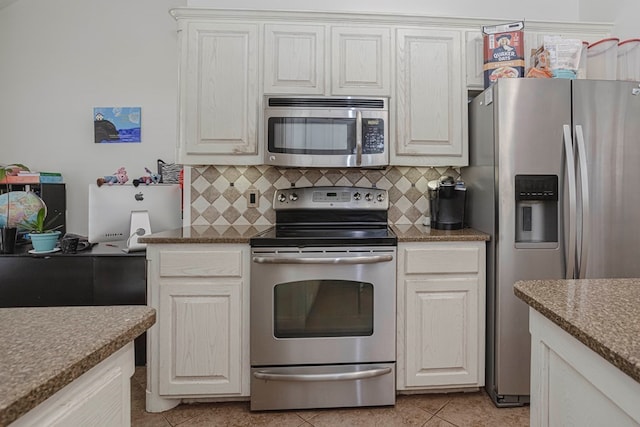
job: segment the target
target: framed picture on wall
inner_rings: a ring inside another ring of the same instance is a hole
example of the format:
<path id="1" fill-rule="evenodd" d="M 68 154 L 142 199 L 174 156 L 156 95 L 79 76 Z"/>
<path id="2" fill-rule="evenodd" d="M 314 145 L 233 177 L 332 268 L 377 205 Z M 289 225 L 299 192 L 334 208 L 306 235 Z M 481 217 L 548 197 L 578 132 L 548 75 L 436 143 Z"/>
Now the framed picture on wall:
<path id="1" fill-rule="evenodd" d="M 141 143 L 141 107 L 94 107 L 94 143 Z"/>

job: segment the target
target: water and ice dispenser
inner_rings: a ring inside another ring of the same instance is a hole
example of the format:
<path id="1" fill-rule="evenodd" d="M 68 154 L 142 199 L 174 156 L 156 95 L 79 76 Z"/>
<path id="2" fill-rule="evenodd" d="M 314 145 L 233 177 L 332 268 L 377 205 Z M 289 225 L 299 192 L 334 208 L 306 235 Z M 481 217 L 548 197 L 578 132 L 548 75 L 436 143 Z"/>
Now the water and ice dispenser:
<path id="1" fill-rule="evenodd" d="M 515 235 L 516 245 L 520 243 L 529 244 L 558 244 L 558 216 L 559 212 L 558 205 L 558 177 L 554 175 L 515 175 L 516 231 Z"/>

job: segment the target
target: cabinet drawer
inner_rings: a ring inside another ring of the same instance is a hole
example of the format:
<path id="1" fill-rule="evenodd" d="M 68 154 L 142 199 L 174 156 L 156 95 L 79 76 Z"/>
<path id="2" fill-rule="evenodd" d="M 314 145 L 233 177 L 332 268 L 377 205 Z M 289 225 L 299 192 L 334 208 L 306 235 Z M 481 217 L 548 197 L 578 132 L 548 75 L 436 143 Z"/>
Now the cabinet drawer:
<path id="1" fill-rule="evenodd" d="M 446 273 L 477 273 L 479 270 L 479 249 L 476 247 L 463 248 L 439 247 L 436 246 L 427 248 L 404 248 L 404 259 L 405 261 L 404 270 L 406 274 L 423 274 Z"/>
<path id="2" fill-rule="evenodd" d="M 161 277 L 242 277 L 242 250 L 232 251 L 224 250 L 226 251 L 160 251 L 160 257 L 159 268 Z"/>

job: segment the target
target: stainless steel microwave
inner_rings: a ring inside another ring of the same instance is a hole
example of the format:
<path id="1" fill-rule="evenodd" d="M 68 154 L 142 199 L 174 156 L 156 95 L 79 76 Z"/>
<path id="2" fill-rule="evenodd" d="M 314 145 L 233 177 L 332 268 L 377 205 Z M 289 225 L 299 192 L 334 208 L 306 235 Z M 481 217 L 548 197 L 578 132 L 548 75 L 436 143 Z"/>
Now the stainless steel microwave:
<path id="1" fill-rule="evenodd" d="M 389 163 L 388 110 L 388 98 L 265 96 L 264 116 L 265 164 L 286 167 L 310 167 L 343 168 L 353 167 L 372 168 L 386 167 Z"/>

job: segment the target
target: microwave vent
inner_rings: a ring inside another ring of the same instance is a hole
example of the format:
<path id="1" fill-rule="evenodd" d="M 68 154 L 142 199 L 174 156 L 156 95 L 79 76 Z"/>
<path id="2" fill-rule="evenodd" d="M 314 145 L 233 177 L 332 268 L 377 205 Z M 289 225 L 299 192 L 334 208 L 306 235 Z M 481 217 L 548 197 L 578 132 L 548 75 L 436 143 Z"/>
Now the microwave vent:
<path id="1" fill-rule="evenodd" d="M 275 98 L 268 98 L 268 107 L 294 107 L 345 108 L 385 109 L 385 99 L 374 99 L 330 98 L 310 98 L 288 97 L 279 97 Z"/>

